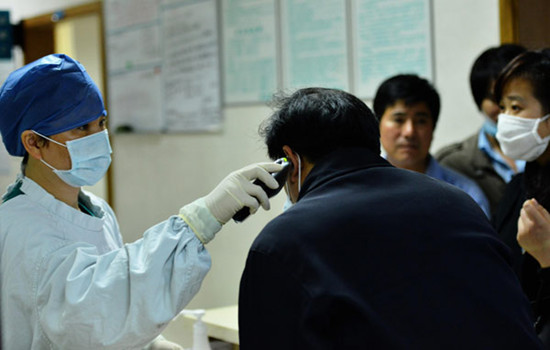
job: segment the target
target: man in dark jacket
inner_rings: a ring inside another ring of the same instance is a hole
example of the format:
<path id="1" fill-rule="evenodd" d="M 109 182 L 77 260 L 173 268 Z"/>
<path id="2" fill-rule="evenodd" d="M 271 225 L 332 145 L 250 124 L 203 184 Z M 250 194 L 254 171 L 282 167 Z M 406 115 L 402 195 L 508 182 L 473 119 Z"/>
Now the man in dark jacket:
<path id="1" fill-rule="evenodd" d="M 311 88 L 300 90 L 280 100 L 278 110 L 263 124 L 262 131 L 271 158 L 287 157 L 291 164 L 286 186 L 287 194 L 293 205 L 264 228 L 251 247 L 241 282 L 239 302 L 240 349 L 540 349 L 541 345 L 533 329 L 528 303 L 510 266 L 508 250 L 498 239 L 481 210 L 471 198 L 459 189 L 421 174 L 396 168 L 380 157 L 378 124 L 373 114 L 363 102 L 348 93 L 332 89 Z"/>

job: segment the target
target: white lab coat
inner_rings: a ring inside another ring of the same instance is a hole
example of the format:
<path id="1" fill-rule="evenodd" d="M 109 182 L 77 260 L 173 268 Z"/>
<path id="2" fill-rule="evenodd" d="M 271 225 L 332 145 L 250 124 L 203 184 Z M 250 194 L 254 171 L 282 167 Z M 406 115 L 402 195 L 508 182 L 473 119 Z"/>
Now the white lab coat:
<path id="1" fill-rule="evenodd" d="M 0 205 L 0 260 L 2 349 L 140 349 L 154 339 L 196 294 L 211 263 L 209 253 L 181 217 L 173 216 L 146 231 L 142 239 L 130 244 L 123 244 L 115 215 L 106 202 L 90 193 L 82 192 L 80 198 L 98 217 L 87 215 L 59 201 L 30 179 L 24 177 L 21 189 L 24 193 Z M 206 220 L 213 220 L 211 227 L 221 227 L 209 213 L 204 213 Z"/>

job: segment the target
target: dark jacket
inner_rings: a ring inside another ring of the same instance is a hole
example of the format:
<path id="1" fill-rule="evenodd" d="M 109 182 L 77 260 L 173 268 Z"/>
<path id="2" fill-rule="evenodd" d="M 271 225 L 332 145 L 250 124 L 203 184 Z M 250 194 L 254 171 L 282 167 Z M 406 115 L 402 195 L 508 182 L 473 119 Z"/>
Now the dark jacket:
<path id="1" fill-rule="evenodd" d="M 541 270 L 539 263 L 528 253 L 523 253 L 517 241 L 518 221 L 523 203 L 528 199 L 527 191 L 525 181 L 525 173 L 515 175 L 508 185 L 493 220 L 494 227 L 502 239 L 512 251 L 513 267 L 519 278 L 524 291 L 531 303 L 534 313 L 534 322 L 537 322 L 537 330 L 541 334 L 541 338 L 549 350 L 550 348 L 550 268 Z"/>
<path id="2" fill-rule="evenodd" d="M 438 162 L 457 171 L 475 181 L 484 192 L 489 201 L 492 216 L 493 216 L 506 187 L 506 183 L 493 167 L 490 158 L 482 151 L 478 147 L 478 140 L 479 132 L 461 142 L 450 145 L 443 148 L 436 153 L 435 157 Z"/>
<path id="3" fill-rule="evenodd" d="M 527 198 L 524 180 L 524 173 L 520 173 L 512 178 L 510 182 L 506 187 L 496 212 L 492 219 L 495 229 L 505 244 L 510 248 L 512 255 L 513 267 L 517 274 L 521 277 L 521 268 L 524 258 L 522 250 L 517 241 L 517 232 L 518 228 L 517 224 L 521 208 Z"/>
<path id="4" fill-rule="evenodd" d="M 497 237 L 486 217 L 473 200 L 461 190 L 421 174 L 395 168 L 377 155 L 365 149 L 344 149 L 332 153 L 317 162 L 303 184 L 297 203 L 266 226 L 251 247 L 241 282 L 239 301 L 240 346 L 242 350 L 259 349 L 540 349 L 541 345 L 534 332 L 528 303 L 510 266 L 508 249 Z"/>

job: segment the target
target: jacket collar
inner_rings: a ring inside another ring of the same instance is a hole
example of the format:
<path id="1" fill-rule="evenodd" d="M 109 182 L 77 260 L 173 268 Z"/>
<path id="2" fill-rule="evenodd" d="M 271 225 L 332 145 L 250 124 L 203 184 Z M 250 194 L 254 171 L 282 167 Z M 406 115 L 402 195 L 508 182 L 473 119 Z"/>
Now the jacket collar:
<path id="1" fill-rule="evenodd" d="M 310 191 L 332 179 L 353 171 L 375 167 L 391 167 L 393 166 L 379 155 L 366 148 L 353 148 L 341 148 L 326 155 L 316 162 L 302 185 L 298 200 Z"/>

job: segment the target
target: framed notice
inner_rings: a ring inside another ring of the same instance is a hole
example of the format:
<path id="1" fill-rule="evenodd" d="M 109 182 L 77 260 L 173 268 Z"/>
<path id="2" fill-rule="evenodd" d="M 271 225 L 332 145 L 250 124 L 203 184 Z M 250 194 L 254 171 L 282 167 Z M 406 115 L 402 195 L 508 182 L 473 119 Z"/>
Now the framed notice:
<path id="1" fill-rule="evenodd" d="M 275 0 L 224 0 L 222 2 L 223 64 L 224 100 L 227 104 L 265 101 L 269 100 L 278 87 L 276 17 L 276 9 Z"/>
<path id="2" fill-rule="evenodd" d="M 221 128 L 222 121 L 218 30 L 217 21 L 217 0 L 104 0 L 104 7 L 109 95 L 110 126 L 114 131 L 161 132 L 209 131 Z"/>
<path id="3" fill-rule="evenodd" d="M 354 68 L 355 94 L 363 98 L 373 98 L 379 84 L 386 79 L 396 74 L 413 73 L 432 81 L 433 81 L 431 18 L 431 7 L 430 0 L 394 0 L 390 1 L 372 0 L 351 0 L 353 17 L 352 21 L 353 53 Z"/>
<path id="4" fill-rule="evenodd" d="M 281 0 L 282 59 L 283 71 L 283 85 L 285 89 L 292 89 L 313 86 L 343 89 L 347 91 L 349 87 L 348 76 L 348 53 L 346 15 L 346 2 L 330 0 Z"/>

